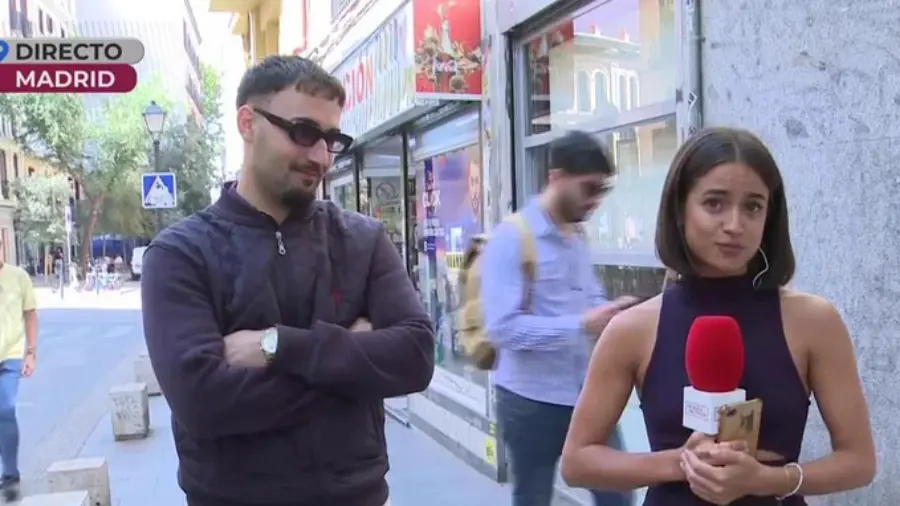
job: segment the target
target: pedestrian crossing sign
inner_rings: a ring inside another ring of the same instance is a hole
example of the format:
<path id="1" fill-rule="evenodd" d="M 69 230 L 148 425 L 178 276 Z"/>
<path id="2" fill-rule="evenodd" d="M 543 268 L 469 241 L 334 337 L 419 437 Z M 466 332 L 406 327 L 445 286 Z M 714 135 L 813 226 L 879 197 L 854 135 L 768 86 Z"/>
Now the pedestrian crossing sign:
<path id="1" fill-rule="evenodd" d="M 177 204 L 177 187 L 175 174 L 171 172 L 158 172 L 154 173 L 146 173 L 142 174 L 142 200 L 143 208 L 148 209 L 168 209 L 175 208 Z"/>

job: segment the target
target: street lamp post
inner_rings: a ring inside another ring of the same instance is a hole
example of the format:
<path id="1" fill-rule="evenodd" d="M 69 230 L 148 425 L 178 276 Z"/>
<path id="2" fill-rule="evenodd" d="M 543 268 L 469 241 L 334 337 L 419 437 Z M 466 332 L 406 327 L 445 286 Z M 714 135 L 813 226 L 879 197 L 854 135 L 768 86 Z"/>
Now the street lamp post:
<path id="1" fill-rule="evenodd" d="M 164 128 L 167 115 L 166 111 L 154 101 L 151 101 L 149 105 L 143 113 L 143 117 L 147 131 L 151 137 L 153 144 L 153 160 L 155 172 L 161 172 L 160 142 L 162 132 Z M 161 231 L 163 227 L 162 210 L 157 210 L 157 234 Z"/>

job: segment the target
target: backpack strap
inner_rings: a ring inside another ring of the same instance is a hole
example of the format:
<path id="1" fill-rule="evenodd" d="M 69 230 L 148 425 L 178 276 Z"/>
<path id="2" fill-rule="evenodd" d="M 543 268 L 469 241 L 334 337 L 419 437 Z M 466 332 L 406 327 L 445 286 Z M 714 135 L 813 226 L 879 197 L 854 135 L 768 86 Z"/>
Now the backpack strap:
<path id="1" fill-rule="evenodd" d="M 521 309 L 526 311 L 530 309 L 531 305 L 532 292 L 533 284 L 536 278 L 537 266 L 537 251 L 535 238 L 530 227 L 521 213 L 516 213 L 507 218 L 517 229 L 520 235 L 522 259 L 521 266 L 524 278 L 522 301 Z"/>

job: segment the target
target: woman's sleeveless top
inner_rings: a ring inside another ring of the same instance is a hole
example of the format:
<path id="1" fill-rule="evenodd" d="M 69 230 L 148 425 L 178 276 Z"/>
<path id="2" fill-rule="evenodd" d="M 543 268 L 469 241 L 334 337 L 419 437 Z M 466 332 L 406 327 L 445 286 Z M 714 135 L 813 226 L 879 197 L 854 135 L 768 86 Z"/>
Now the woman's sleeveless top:
<path id="1" fill-rule="evenodd" d="M 682 426 L 683 387 L 690 385 L 685 367 L 685 347 L 689 328 L 696 317 L 704 315 L 727 315 L 736 319 L 742 331 L 745 350 L 745 367 L 740 387 L 746 390 L 748 399 L 762 399 L 763 409 L 758 448 L 784 456 L 785 460 L 766 464 L 779 465 L 798 460 L 809 408 L 810 400 L 789 351 L 783 329 L 779 291 L 775 289 L 754 289 L 751 278 L 743 276 L 728 278 L 686 278 L 669 286 L 663 295 L 655 346 L 646 372 L 641 394 L 641 404 L 651 449 L 657 451 L 676 449 L 684 444 L 691 432 Z M 650 486 L 643 506 L 700 506 L 708 504 L 693 494 L 686 482 Z M 746 497 L 735 502 L 731 506 L 801 506 L 806 504 L 802 497 L 793 496 L 780 503 L 773 497 Z"/>

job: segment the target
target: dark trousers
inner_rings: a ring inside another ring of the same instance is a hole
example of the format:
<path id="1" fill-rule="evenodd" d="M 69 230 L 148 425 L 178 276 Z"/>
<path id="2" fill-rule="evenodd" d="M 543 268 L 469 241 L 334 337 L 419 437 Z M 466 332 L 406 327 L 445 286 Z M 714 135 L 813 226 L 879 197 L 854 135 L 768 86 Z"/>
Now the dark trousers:
<path id="1" fill-rule="evenodd" d="M 556 471 L 574 408 L 530 400 L 498 386 L 497 391 L 497 412 L 500 435 L 506 446 L 512 471 L 513 491 L 512 506 L 550 506 L 553 498 Z M 595 506 L 631 506 L 631 494 L 607 491 L 591 491 Z M 611 447 L 620 449 L 622 444 L 617 430 L 608 443 Z"/>

